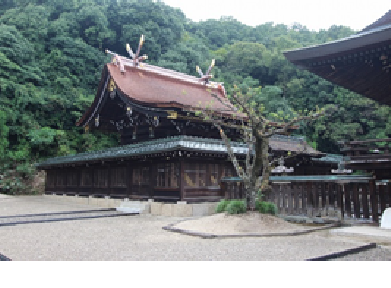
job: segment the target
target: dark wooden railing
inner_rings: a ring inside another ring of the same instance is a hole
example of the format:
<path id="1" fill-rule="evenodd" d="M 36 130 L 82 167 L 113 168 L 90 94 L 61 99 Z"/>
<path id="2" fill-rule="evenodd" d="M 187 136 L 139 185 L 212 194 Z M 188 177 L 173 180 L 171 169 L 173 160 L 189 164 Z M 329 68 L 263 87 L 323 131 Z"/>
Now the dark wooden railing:
<path id="1" fill-rule="evenodd" d="M 341 150 L 346 156 L 355 157 L 366 156 L 370 156 L 374 157 L 382 154 L 389 155 L 391 151 L 391 138 L 387 138 L 383 139 L 373 139 L 358 141 L 353 141 L 347 142 L 341 141 L 337 143 L 341 146 Z M 380 145 L 381 142 L 384 145 Z"/>
<path id="2" fill-rule="evenodd" d="M 386 208 L 391 207 L 391 181 L 387 180 L 380 181 L 376 181 L 370 177 L 364 176 L 278 176 L 271 177 L 272 187 L 272 193 L 266 196 L 264 200 L 274 202 L 277 206 L 280 214 L 289 215 L 305 215 L 310 217 L 325 216 L 369 220 L 377 223 L 381 214 Z M 243 199 L 244 197 L 242 184 L 240 178 L 236 177 L 222 180 L 222 188 L 226 199 Z"/>

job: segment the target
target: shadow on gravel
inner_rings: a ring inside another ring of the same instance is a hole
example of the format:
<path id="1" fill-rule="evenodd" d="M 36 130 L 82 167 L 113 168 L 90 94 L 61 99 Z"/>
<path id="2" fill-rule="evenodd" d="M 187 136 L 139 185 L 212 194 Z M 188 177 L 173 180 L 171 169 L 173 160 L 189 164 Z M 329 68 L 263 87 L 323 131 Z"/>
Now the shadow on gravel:
<path id="1" fill-rule="evenodd" d="M 361 252 L 371 249 L 373 249 L 377 247 L 377 244 L 375 243 L 372 243 L 350 249 L 346 249 L 346 250 L 334 253 L 314 258 L 308 259 L 305 261 L 326 261 L 344 257 L 345 256 L 358 253 Z"/>
<path id="2" fill-rule="evenodd" d="M 0 255 L 0 261 L 12 261 L 12 260 L 1 254 Z"/>

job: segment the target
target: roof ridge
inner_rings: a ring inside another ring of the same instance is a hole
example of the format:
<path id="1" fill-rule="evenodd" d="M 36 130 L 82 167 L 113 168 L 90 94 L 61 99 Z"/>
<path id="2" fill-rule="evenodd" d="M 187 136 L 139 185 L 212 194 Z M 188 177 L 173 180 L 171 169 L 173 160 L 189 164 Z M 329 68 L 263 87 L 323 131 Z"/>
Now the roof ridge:
<path id="1" fill-rule="evenodd" d="M 219 82 L 211 81 L 206 85 L 200 78 L 180 72 L 173 70 L 145 63 L 142 63 L 138 65 L 134 65 L 133 61 L 125 56 L 116 56 L 122 59 L 124 66 L 135 68 L 163 76 L 169 77 L 173 79 L 184 81 L 190 83 L 208 87 L 209 88 L 218 88 L 218 85 L 224 86 L 224 82 Z"/>

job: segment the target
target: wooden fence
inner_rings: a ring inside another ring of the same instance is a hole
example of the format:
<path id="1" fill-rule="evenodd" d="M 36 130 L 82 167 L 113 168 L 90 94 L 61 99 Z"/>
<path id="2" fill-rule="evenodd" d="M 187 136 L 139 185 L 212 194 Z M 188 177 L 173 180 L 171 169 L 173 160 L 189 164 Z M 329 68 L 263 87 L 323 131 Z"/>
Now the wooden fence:
<path id="1" fill-rule="evenodd" d="M 322 216 L 336 216 L 346 218 L 362 219 L 370 220 L 376 223 L 379 222 L 379 217 L 386 208 L 391 207 L 391 181 L 387 180 L 380 181 L 376 181 L 369 177 L 350 176 L 277 176 L 271 177 L 272 187 L 272 193 L 265 198 L 268 201 L 274 202 L 277 206 L 280 214 L 289 215 L 305 215 L 311 217 Z M 222 180 L 223 187 L 226 199 L 243 199 L 243 185 L 238 178 L 231 178 L 231 180 L 226 179 Z"/>

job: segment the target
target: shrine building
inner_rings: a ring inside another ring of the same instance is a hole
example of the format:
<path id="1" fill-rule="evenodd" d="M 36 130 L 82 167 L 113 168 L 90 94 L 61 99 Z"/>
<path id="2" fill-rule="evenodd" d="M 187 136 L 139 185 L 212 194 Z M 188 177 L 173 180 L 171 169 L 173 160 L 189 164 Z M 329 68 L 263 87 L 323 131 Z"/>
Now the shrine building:
<path id="1" fill-rule="evenodd" d="M 391 9 L 382 17 L 356 34 L 345 38 L 319 45 L 288 51 L 284 53 L 287 59 L 294 64 L 338 85 L 374 100 L 381 104 L 391 106 Z M 355 170 L 364 170 L 373 175 L 376 180 L 381 180 L 385 183 L 391 182 L 391 134 L 387 133 L 389 138 L 347 141 L 340 141 L 341 150 L 345 155 L 344 163 L 346 167 Z"/>
<path id="2" fill-rule="evenodd" d="M 113 62 L 104 65 L 95 100 L 76 124 L 92 133 L 97 130 L 120 134 L 121 146 L 102 150 L 61 157 L 50 158 L 38 164 L 38 168 L 47 171 L 45 193 L 50 194 L 137 199 L 141 200 L 152 199 L 156 201 L 186 201 L 191 202 L 218 201 L 224 197 L 220 188 L 220 178 L 236 175 L 219 132 L 213 123 L 195 115 L 200 108 L 208 107 L 226 119 L 225 132 L 232 141 L 232 147 L 239 160 L 244 158 L 248 150 L 246 144 L 240 142 L 241 136 L 239 127 L 241 116 L 234 113 L 226 94 L 223 83 L 209 81 L 212 64 L 204 77 L 200 78 L 140 62 L 144 58 L 132 55 L 129 59 L 108 51 L 113 54 Z M 338 165 L 324 154 L 310 147 L 302 137 L 284 135 L 276 135 L 270 142 L 270 152 L 277 156 L 291 150 L 297 156 L 285 164 L 296 168 L 294 174 L 302 175 L 327 174 Z"/>

